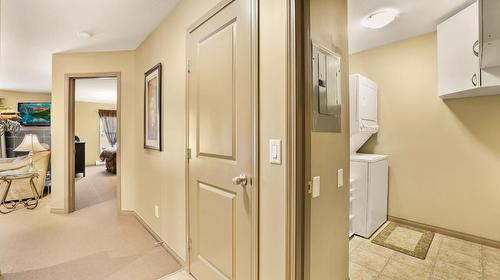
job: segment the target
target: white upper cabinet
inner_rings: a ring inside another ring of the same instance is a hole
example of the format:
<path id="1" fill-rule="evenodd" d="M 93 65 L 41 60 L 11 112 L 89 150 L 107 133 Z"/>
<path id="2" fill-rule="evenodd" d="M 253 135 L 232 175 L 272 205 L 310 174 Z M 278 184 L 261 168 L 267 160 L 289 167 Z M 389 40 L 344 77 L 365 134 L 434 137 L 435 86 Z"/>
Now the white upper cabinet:
<path id="1" fill-rule="evenodd" d="M 500 84 L 500 0 L 480 0 L 480 15 L 481 23 L 480 27 L 481 45 L 481 85 L 484 87 L 494 87 Z M 500 94 L 500 90 L 497 90 L 498 94 Z"/>
<path id="2" fill-rule="evenodd" d="M 443 98 L 458 98 L 489 95 L 500 94 L 500 68 L 498 40 L 500 9 L 499 0 L 480 0 L 438 25 L 438 64 L 439 86 L 439 96 Z"/>
<path id="3" fill-rule="evenodd" d="M 481 6 L 480 17 L 482 22 L 481 27 L 482 54 L 481 61 L 481 66 L 486 69 L 489 68 L 498 68 L 500 65 L 500 1 L 496 0 L 480 0 Z"/>
<path id="4" fill-rule="evenodd" d="M 479 84 L 479 56 L 474 53 L 474 46 L 479 40 L 479 15 L 478 4 L 476 2 L 464 10 L 439 25 L 437 29 L 438 33 L 438 62 L 439 84 L 439 95 L 443 97 L 454 93 L 466 91 L 476 88 Z M 480 48 L 476 47 L 477 53 Z"/>

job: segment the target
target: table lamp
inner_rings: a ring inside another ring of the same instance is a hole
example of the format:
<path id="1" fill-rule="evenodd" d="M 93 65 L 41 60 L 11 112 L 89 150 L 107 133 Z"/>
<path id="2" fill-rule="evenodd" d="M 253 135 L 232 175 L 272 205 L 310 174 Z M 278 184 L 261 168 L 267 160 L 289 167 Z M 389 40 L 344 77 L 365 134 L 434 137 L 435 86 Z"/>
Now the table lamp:
<path id="1" fill-rule="evenodd" d="M 30 160 L 29 172 L 30 171 L 34 171 L 33 162 L 33 157 L 34 153 L 43 151 L 47 151 L 46 150 L 40 143 L 38 139 L 38 136 L 33 134 L 26 134 L 23 139 L 22 143 L 13 151 L 18 152 L 29 152 Z"/>

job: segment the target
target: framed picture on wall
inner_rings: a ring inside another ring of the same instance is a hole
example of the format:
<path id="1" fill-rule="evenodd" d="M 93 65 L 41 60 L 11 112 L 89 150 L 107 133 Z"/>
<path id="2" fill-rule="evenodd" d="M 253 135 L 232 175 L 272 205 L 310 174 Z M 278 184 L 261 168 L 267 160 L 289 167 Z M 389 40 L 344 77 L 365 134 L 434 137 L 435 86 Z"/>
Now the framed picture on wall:
<path id="1" fill-rule="evenodd" d="M 162 86 L 161 80 L 162 76 L 162 65 L 160 63 L 155 66 L 145 73 L 144 100 L 144 148 L 147 149 L 162 151 L 162 134 L 161 127 L 162 115 L 161 108 L 162 94 L 161 90 Z"/>

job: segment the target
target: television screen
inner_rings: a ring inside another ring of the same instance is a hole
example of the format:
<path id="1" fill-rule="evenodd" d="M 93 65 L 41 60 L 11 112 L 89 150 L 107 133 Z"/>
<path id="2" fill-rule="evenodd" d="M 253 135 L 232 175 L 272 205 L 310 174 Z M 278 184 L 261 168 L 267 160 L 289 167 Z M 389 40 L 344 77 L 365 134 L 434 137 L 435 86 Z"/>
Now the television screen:
<path id="1" fill-rule="evenodd" d="M 50 126 L 51 116 L 51 103 L 18 103 L 18 111 L 20 114 L 21 120 L 19 121 L 22 125 L 29 126 Z"/>

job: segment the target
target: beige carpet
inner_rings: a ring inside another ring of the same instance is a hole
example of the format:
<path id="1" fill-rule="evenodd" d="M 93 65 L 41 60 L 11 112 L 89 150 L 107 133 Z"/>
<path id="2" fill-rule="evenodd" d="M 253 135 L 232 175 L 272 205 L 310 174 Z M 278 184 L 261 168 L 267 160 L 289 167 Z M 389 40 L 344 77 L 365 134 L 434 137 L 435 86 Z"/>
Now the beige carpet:
<path id="1" fill-rule="evenodd" d="M 116 213 L 115 184 L 117 178 L 104 172 L 104 166 L 87 168 L 87 177 L 77 180 L 76 193 L 76 203 L 78 211 L 68 216 L 49 214 L 49 198 L 44 198 L 37 209 L 33 211 L 22 209 L 7 215 L 0 215 L 0 269 L 2 273 L 1 280 L 20 280 L 34 279 L 38 280 L 123 279 L 146 280 L 157 279 L 174 272 L 181 267 L 163 248 L 155 246 L 155 240 L 133 216 L 121 216 Z"/>
<path id="2" fill-rule="evenodd" d="M 116 175 L 107 172 L 104 166 L 93 166 L 91 167 L 86 167 L 86 177 L 77 177 L 75 180 L 75 195 L 76 199 L 75 204 L 75 208 L 79 210 L 108 201 L 116 199 Z"/>

